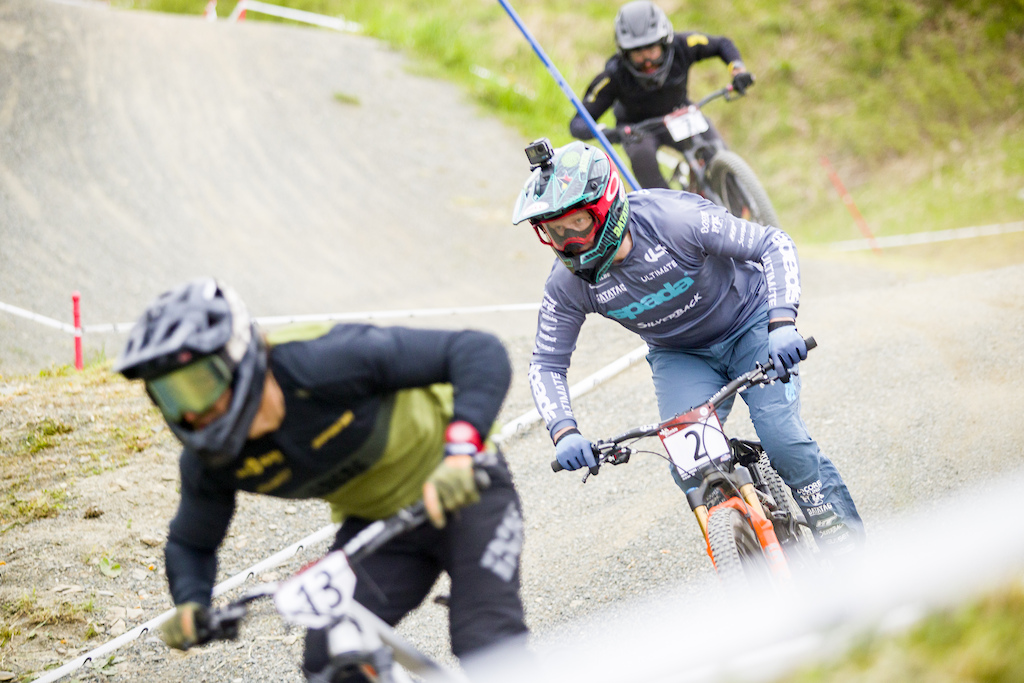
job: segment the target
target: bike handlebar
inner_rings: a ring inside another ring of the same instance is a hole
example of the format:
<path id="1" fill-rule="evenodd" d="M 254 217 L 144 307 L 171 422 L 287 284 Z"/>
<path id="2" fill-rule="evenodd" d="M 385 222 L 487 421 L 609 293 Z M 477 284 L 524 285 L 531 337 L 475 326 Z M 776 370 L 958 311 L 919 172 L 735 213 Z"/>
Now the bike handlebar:
<path id="1" fill-rule="evenodd" d="M 758 365 L 755 369 L 738 377 L 727 384 L 706 401 L 716 408 L 729 397 L 733 395 L 743 387 L 774 382 L 775 378 L 768 377 L 768 372 L 774 370 L 773 362 L 769 359 L 767 363 Z M 591 473 L 595 473 L 600 466 L 602 456 L 607 452 L 613 452 L 621 442 L 640 438 L 656 434 L 668 420 L 659 423 L 637 427 L 607 440 L 603 440 L 591 444 L 595 458 L 599 464 L 595 467 L 590 468 Z M 817 343 L 813 336 L 803 338 L 808 352 L 817 347 Z M 559 472 L 565 469 L 557 459 L 553 459 L 550 464 L 552 472 Z"/>
<path id="2" fill-rule="evenodd" d="M 674 110 L 668 114 L 650 118 L 639 122 L 622 126 L 623 132 L 627 136 L 655 129 L 664 125 L 667 117 L 671 116 L 681 109 L 691 106 L 700 109 L 710 102 L 720 97 L 724 97 L 727 102 L 745 96 L 733 88 L 731 84 L 706 95 L 695 103 L 684 105 Z"/>

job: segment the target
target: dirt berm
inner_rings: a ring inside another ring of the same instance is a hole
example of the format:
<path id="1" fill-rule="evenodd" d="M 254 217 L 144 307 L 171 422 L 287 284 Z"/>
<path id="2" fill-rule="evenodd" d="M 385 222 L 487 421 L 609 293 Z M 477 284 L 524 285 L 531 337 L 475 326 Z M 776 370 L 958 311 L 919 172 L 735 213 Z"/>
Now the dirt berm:
<path id="1" fill-rule="evenodd" d="M 160 290 L 197 274 L 214 274 L 232 283 L 260 316 L 535 302 L 552 259 L 529 230 L 509 226 L 510 208 L 527 171 L 522 136 L 484 116 L 452 85 L 412 75 L 407 61 L 370 39 L 308 28 L 115 11 L 103 5 L 4 0 L 0 13 L 0 301 L 70 323 L 70 292 L 81 290 L 86 324 L 129 321 Z M 801 329 L 821 344 L 804 365 L 804 420 L 846 477 L 871 532 L 882 533 L 902 512 L 936 504 L 942 495 L 1021 465 L 1024 434 L 1019 376 L 1024 354 L 1024 256 L 1006 268 L 952 273 L 897 270 L 889 257 L 845 262 L 805 248 Z M 25 599 L 44 605 L 89 599 L 93 610 L 81 616 L 99 635 L 85 641 L 82 625 L 26 627 L 0 650 L 0 669 L 25 675 L 62 663 L 167 608 L 160 541 L 175 507 L 176 447 L 136 387 L 68 379 L 49 392 L 23 374 L 71 360 L 71 337 L 0 311 L 0 440 L 9 447 L 32 424 L 51 416 L 83 436 L 128 420 L 152 430 L 125 465 L 60 444 L 44 452 L 67 492 L 60 515 L 11 528 L 0 535 L 0 595 L 6 605 Z M 642 456 L 581 486 L 576 475 L 550 473 L 552 450 L 541 429 L 510 440 L 507 450 L 525 505 L 524 597 L 531 627 L 541 635 L 571 620 L 667 586 L 718 591 L 696 525 L 659 459 Z M 245 630 L 242 640 L 178 656 L 149 635 L 73 675 L 82 680 L 297 680 L 301 642 L 266 613 Z M 245 496 L 222 553 L 220 578 L 232 575 L 328 523 L 324 507 L 315 501 L 296 506 Z M 656 417 L 647 367 L 640 364 L 576 403 L 582 430 L 596 439 Z M 502 419 L 508 420 L 531 408 L 525 376 L 534 323 L 531 312 L 416 322 L 492 329 L 507 342 L 517 373 Z M 585 327 L 570 379 L 579 379 L 639 345 L 612 324 L 592 319 Z M 403 623 L 401 631 L 435 655 L 445 651 L 444 611 L 430 604 Z M 94 335 L 85 338 L 88 354 L 116 355 L 122 337 Z M 125 571 L 115 579 L 99 571 L 100 557 L 116 559 Z M 739 436 L 751 434 L 742 408 L 726 426 Z M 989 237 L 992 250 L 1020 244 Z M 94 455 L 103 468 L 80 465 Z"/>

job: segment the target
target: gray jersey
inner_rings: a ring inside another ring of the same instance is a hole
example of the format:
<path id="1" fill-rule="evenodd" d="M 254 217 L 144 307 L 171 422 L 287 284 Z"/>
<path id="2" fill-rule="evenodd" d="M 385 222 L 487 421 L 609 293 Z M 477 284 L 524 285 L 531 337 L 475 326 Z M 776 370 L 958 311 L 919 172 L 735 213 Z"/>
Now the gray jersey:
<path id="1" fill-rule="evenodd" d="M 631 193 L 628 229 L 634 245 L 630 253 L 595 285 L 588 285 L 556 260 L 545 286 L 529 377 L 535 403 L 551 433 L 575 424 L 566 383 L 566 372 L 585 316 L 593 312 L 614 320 L 641 336 L 650 347 L 705 348 L 725 340 L 739 330 L 765 304 L 771 317 L 795 317 L 801 292 L 795 245 L 785 232 L 736 218 L 718 206 L 695 194 L 659 189 Z"/>

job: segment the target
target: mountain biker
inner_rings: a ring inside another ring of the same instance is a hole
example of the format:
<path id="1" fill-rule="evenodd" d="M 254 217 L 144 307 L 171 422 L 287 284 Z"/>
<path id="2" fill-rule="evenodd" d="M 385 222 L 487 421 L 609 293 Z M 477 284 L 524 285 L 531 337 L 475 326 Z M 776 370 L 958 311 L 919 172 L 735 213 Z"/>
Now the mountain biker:
<path id="1" fill-rule="evenodd" d="M 800 294 L 799 266 L 793 240 L 781 230 L 744 221 L 696 194 L 660 189 L 627 192 L 607 153 L 577 141 L 553 151 L 545 138 L 527 147 L 533 170 L 514 207 L 513 224 L 529 220 L 542 243 L 551 247 L 557 257 L 545 285 L 529 376 L 535 403 L 549 430 L 559 463 L 568 470 L 596 464 L 591 442 L 581 434 L 570 403 L 565 376 L 585 315 L 596 312 L 639 334 L 646 344 L 662 421 L 706 402 L 722 385 L 771 358 L 782 381 L 742 392 L 754 426 L 771 463 L 794 492 L 819 544 L 830 557 L 846 554 L 859 544 L 864 528 L 849 492 L 833 463 L 822 454 L 800 417 L 800 380 L 795 365 L 807 356 L 805 344 L 795 325 Z M 672 467 L 673 480 L 685 491 L 692 487 Z M 724 423 L 732 407 L 732 398 L 717 411 Z"/>
<path id="2" fill-rule="evenodd" d="M 583 97 L 583 106 L 596 121 L 609 109 L 613 108 L 618 128 L 603 130 L 610 143 L 622 143 L 638 182 L 645 188 L 669 188 L 659 168 L 656 154 L 658 147 L 667 145 L 682 149 L 683 143 L 676 143 L 666 130 L 641 136 L 622 135 L 624 126 L 667 114 L 690 103 L 687 93 L 688 72 L 692 63 L 715 57 L 722 59 L 730 70 L 733 88 L 742 95 L 754 82 L 753 76 L 744 66 L 739 50 L 729 38 L 694 32 L 674 32 L 670 21 L 661 9 L 647 0 L 638 0 L 622 5 L 615 19 L 615 37 L 617 53 L 608 60 L 603 71 L 592 80 Z M 570 132 L 576 139 L 589 140 L 593 135 L 585 120 L 578 112 L 570 123 Z"/>
<path id="3" fill-rule="evenodd" d="M 211 278 L 200 278 L 160 295 L 137 321 L 113 369 L 130 379 L 140 379 L 184 448 L 180 458 L 181 500 L 170 526 L 166 548 L 167 574 L 176 612 L 162 627 L 168 645 L 182 650 L 197 644 L 216 575 L 216 549 L 225 537 L 239 490 L 292 499 L 322 498 L 330 504 L 333 520 L 342 523 L 331 549 L 337 549 L 369 524 L 423 498 L 432 521 L 391 541 L 361 563 L 355 598 L 392 626 L 423 600 L 443 569 L 451 576 L 450 630 L 453 653 L 462 658 L 496 642 L 525 639 L 524 613 L 519 594 L 519 556 L 522 540 L 521 507 L 503 456 L 487 439 L 510 382 L 510 364 L 500 340 L 485 332 L 425 330 L 352 324 L 282 332 L 265 338 L 234 290 Z M 304 670 L 309 675 L 323 670 L 328 663 L 327 634 L 314 630 L 307 632 Z M 491 485 L 479 491 L 474 478 L 474 465 L 488 474 Z"/>

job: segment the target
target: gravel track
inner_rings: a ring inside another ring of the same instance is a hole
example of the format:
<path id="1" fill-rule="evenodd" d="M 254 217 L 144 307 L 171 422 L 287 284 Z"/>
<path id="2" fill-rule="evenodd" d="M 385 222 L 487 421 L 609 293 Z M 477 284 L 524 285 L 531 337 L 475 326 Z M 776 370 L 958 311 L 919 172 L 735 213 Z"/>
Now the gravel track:
<path id="1" fill-rule="evenodd" d="M 196 19 L 9 0 L 0 7 L 0 49 L 13 67 L 0 74 L 0 300 L 62 319 L 69 289 L 82 289 L 93 322 L 131 319 L 158 289 L 197 273 L 214 272 L 237 285 L 259 315 L 535 301 L 550 261 L 530 235 L 507 227 L 508 211 L 525 170 L 519 136 L 479 116 L 450 85 L 410 75 L 402 59 L 368 39 L 284 26 L 207 24 Z M 957 275 L 908 275 L 878 264 L 805 254 L 801 330 L 820 342 L 804 366 L 804 416 L 813 434 L 843 472 L 871 533 L 887 532 L 901 512 L 939 504 L 942 495 L 1021 465 L 1021 393 L 1014 381 L 1024 363 L 1024 265 Z M 691 514 L 658 457 L 640 456 L 581 485 L 577 474 L 549 472 L 552 449 L 542 429 L 533 428 L 510 440 L 506 448 L 524 504 L 523 598 L 538 642 L 582 617 L 671 588 L 702 595 L 719 590 Z M 60 663 L 161 612 L 167 605 L 161 549 L 144 545 L 143 537 L 163 534 L 175 506 L 176 445 L 165 428 L 128 466 L 71 482 L 68 508 L 59 516 L 7 531 L 0 542 L 0 595 L 8 600 L 35 589 L 42 599 L 56 600 L 52 587 L 73 585 L 96 603 L 95 620 L 107 633 L 87 642 L 62 643 L 45 633 L 4 653 L 1 667 L 25 673 Z M 238 641 L 179 654 L 149 635 L 125 647 L 106 668 L 84 667 L 72 680 L 300 681 L 301 636 L 262 609 Z M 219 564 L 222 580 L 327 524 L 326 506 L 243 495 Z M 607 436 L 657 417 L 648 368 L 640 363 L 576 403 L 581 429 L 590 436 Z M 20 411 L 12 423 L 54 410 L 54 401 L 27 406 L 17 401 L 18 371 L 63 358 L 65 340 L 3 316 L 0 332 L 0 409 Z M 484 326 L 503 337 L 518 372 L 501 417 L 505 422 L 532 408 L 524 376 L 532 343 L 533 315 L 519 313 L 435 324 Z M 569 380 L 578 380 L 638 346 L 638 340 L 607 321 L 592 318 L 584 329 Z M 428 603 L 404 621 L 399 630 L 427 652 L 448 661 L 444 608 Z M 119 552 L 125 572 L 112 581 L 82 558 L 95 558 L 99 549 Z M 739 403 L 726 428 L 735 436 L 753 436 L 745 410 Z M 282 577 L 321 552 L 313 547 L 275 573 Z M 356 94 L 360 107 L 335 103 L 334 92 Z M 81 518 L 89 504 L 106 509 L 99 521 Z M 83 394 L 65 408 L 97 409 Z"/>

